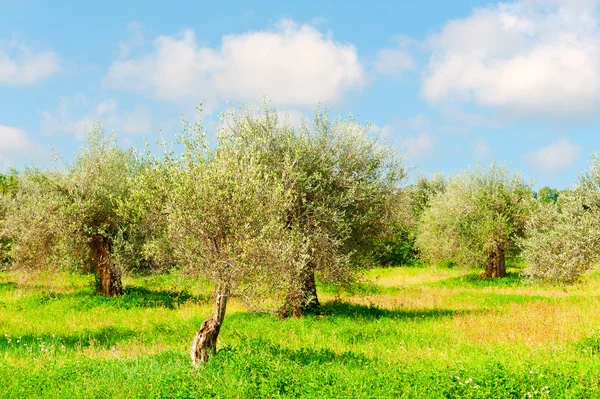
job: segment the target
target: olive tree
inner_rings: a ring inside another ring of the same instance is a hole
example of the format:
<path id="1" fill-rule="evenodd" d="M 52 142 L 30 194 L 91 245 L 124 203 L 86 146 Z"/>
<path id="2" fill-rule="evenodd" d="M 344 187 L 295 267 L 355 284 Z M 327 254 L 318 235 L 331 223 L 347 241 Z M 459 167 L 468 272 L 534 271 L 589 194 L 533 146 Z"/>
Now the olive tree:
<path id="1" fill-rule="evenodd" d="M 527 226 L 527 234 L 523 242 L 523 254 L 527 264 L 524 274 L 532 278 L 552 282 L 563 282 L 570 283 L 576 281 L 587 271 L 600 261 L 600 154 L 594 154 L 590 163 L 588 172 L 580 176 L 579 182 L 573 190 L 566 190 L 561 192 L 556 203 L 550 201 L 539 204 Z"/>
<path id="2" fill-rule="evenodd" d="M 295 128 L 286 118 L 281 119 L 268 103 L 262 111 L 248 108 L 231 109 L 223 115 L 219 136 L 239 155 L 249 153 L 262 165 L 280 177 L 288 173 L 287 164 L 291 165 L 291 177 L 286 183 L 292 197 L 285 212 L 285 221 L 288 232 L 301 236 L 303 252 L 296 255 L 296 259 L 305 262 L 290 282 L 289 293 L 279 314 L 300 316 L 303 312 L 315 310 L 319 305 L 315 280 L 316 273 L 321 279 L 341 284 L 351 282 L 357 267 L 367 256 L 380 236 L 392 233 L 399 190 L 406 176 L 401 160 L 393 149 L 371 134 L 369 125 L 361 125 L 354 118 L 332 120 L 326 112 L 316 111 L 312 123 L 303 122 Z"/>
<path id="3" fill-rule="evenodd" d="M 4 221 L 14 200 L 14 195 L 17 185 L 16 172 L 12 172 L 9 174 L 0 174 L 0 232 L 1 232 Z M 0 266 L 9 263 L 10 257 L 10 253 L 12 246 L 12 237 L 4 236 L 0 234 Z"/>
<path id="4" fill-rule="evenodd" d="M 494 163 L 488 168 L 478 167 L 449 179 L 446 190 L 433 197 L 420 220 L 416 244 L 424 258 L 435 263 L 446 261 L 470 267 L 485 267 L 481 278 L 500 277 L 506 275 L 505 256 L 517 251 L 516 240 L 523 235 L 530 212 L 533 197 L 530 184 L 526 183 L 519 173 L 512 173 L 505 167 Z"/>
<path id="5" fill-rule="evenodd" d="M 62 168 L 46 170 L 28 168 L 20 174 L 14 200 L 5 220 L 3 235 L 14 238 L 13 255 L 15 266 L 35 268 L 62 267 L 70 268 L 78 265 L 94 272 L 97 278 L 97 292 L 110 296 L 122 294 L 121 271 L 128 263 L 117 255 L 123 242 L 122 227 L 126 222 L 117 211 L 121 202 L 128 195 L 131 167 L 131 154 L 117 148 L 115 136 L 105 136 L 101 126 L 97 125 L 89 132 L 86 142 L 72 164 L 65 164 Z"/>
<path id="6" fill-rule="evenodd" d="M 160 181 L 167 185 L 164 213 L 167 219 L 167 232 L 176 261 L 190 276 L 202 276 L 214 284 L 214 315 L 204 320 L 193 341 L 190 354 L 194 363 L 207 360 L 210 353 L 215 351 L 218 336 L 223 323 L 229 298 L 236 297 L 248 302 L 256 300 L 277 292 L 288 286 L 288 276 L 292 274 L 289 267 L 300 261 L 292 256 L 299 252 L 295 248 L 298 243 L 286 229 L 284 215 L 292 199 L 286 174 L 276 175 L 253 157 L 251 151 L 242 156 L 232 151 L 226 142 L 220 141 L 214 149 L 205 142 L 200 126 L 187 126 L 179 140 L 184 149 L 168 153 L 160 166 L 169 178 Z M 282 159 L 282 169 L 287 169 Z"/>

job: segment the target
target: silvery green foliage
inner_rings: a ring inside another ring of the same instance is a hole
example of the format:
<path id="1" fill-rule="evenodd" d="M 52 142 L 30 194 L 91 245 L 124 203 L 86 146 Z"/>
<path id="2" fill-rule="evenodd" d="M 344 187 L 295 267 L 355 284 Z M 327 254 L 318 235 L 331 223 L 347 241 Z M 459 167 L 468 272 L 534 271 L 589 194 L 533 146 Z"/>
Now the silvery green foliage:
<path id="1" fill-rule="evenodd" d="M 297 126 L 293 126 L 286 117 L 279 118 L 276 111 L 267 103 L 262 109 L 246 108 L 231 109 L 223 115 L 219 139 L 240 154 L 250 152 L 259 163 L 280 176 L 285 172 L 291 175 L 286 184 L 292 195 L 292 200 L 285 213 L 288 231 L 297 233 L 305 244 L 303 252 L 297 257 L 306 259 L 323 280 L 340 283 L 352 281 L 355 266 L 372 248 L 378 237 L 391 233 L 397 216 L 398 192 L 405 181 L 406 172 L 395 150 L 370 132 L 370 127 L 359 123 L 353 118 L 332 120 L 326 112 L 316 111 L 312 123 L 304 120 Z M 289 169 L 283 169 L 282 165 L 291 165 Z"/>
<path id="2" fill-rule="evenodd" d="M 509 171 L 505 166 L 494 163 L 490 167 L 484 168 L 480 166 L 450 178 L 447 183 L 445 191 L 441 191 L 431 199 L 419 222 L 416 245 L 424 259 L 434 263 L 451 262 L 457 265 L 469 267 L 482 267 L 492 255 L 500 250 L 508 255 L 516 251 L 515 240 L 522 235 L 529 216 L 533 198 L 531 184 L 525 182 L 519 173 Z"/>
<path id="3" fill-rule="evenodd" d="M 579 183 L 573 190 L 566 190 L 559 195 L 557 204 L 551 203 L 543 203 L 539 205 L 527 226 L 527 235 L 522 244 L 524 257 L 528 264 L 524 274 L 532 278 L 553 282 L 563 282 L 570 283 L 577 280 L 598 262 L 600 253 L 600 159 L 598 154 L 594 154 L 590 163 L 590 171 L 580 176 Z"/>
<path id="4" fill-rule="evenodd" d="M 14 200 L 14 196 L 17 186 L 16 171 L 12 171 L 8 174 L 0 174 L 0 267 L 8 263 L 10 259 L 10 254 L 12 247 L 13 240 L 12 237 L 2 235 L 2 226 L 9 210 L 13 205 Z"/>
<path id="5" fill-rule="evenodd" d="M 242 154 L 235 152 L 227 142 L 220 142 L 216 148 L 209 145 L 199 124 L 193 125 L 184 123 L 184 132 L 179 137 L 180 147 L 172 151 L 166 151 L 164 159 L 156 166 L 163 177 L 154 182 L 165 187 L 154 190 L 164 196 L 162 212 L 166 219 L 166 232 L 174 258 L 181 267 L 191 275 L 202 275 L 230 295 L 237 296 L 250 305 L 257 303 L 266 293 L 275 294 L 287 286 L 290 265 L 302 260 L 294 256 L 298 253 L 294 245 L 300 245 L 286 229 L 284 215 L 292 197 L 290 192 L 287 174 L 277 175 L 256 160 L 252 151 Z M 282 159 L 284 172 L 288 167 Z"/>
<path id="6" fill-rule="evenodd" d="M 121 228 L 125 222 L 116 210 L 128 193 L 131 168 L 131 155 L 117 147 L 115 136 L 105 136 L 101 125 L 95 125 L 88 135 L 84 145 L 72 164 L 67 164 L 55 169 L 42 170 L 37 168 L 28 168 L 18 175 L 18 185 L 3 228 L 3 234 L 14 238 L 13 257 L 16 266 L 33 268 L 91 266 L 89 240 L 94 236 L 101 236 L 110 240 L 115 257 L 113 264 L 125 267 L 128 262 L 118 256 L 123 243 Z"/>
<path id="7" fill-rule="evenodd" d="M 438 194 L 444 192 L 446 189 L 447 182 L 443 175 L 435 172 L 430 178 L 422 175 L 417 177 L 416 181 L 408 188 L 408 195 L 410 199 L 411 213 L 417 221 L 429 205 L 429 201 Z"/>

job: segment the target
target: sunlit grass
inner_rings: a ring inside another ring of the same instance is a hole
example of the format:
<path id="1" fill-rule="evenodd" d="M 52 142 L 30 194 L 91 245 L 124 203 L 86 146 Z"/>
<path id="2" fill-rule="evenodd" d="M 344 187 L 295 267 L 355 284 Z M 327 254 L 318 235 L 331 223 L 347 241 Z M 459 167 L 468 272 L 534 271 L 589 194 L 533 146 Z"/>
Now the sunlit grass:
<path id="1" fill-rule="evenodd" d="M 348 292 L 321 285 L 321 314 L 283 321 L 272 315 L 248 313 L 239 301 L 232 301 L 219 341 L 220 352 L 199 370 L 193 370 L 187 355 L 190 342 L 201 321 L 212 312 L 210 286 L 177 274 L 125 278 L 126 294 L 118 299 L 95 296 L 91 277 L 65 274 L 24 276 L 18 273 L 0 272 L 0 397 L 375 397 L 527 397 L 600 397 L 600 274 L 587 276 L 585 282 L 572 286 L 548 286 L 521 281 L 518 267 L 511 267 L 509 278 L 490 282 L 478 281 L 476 272 L 456 268 L 430 267 L 376 269 L 366 273 L 364 280 Z"/>

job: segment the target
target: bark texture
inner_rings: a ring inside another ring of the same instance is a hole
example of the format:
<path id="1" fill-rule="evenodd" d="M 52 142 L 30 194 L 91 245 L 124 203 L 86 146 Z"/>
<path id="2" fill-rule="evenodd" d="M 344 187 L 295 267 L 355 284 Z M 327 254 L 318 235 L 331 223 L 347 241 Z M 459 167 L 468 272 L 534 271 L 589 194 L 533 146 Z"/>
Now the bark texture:
<path id="1" fill-rule="evenodd" d="M 320 306 L 317 294 L 314 266 L 308 264 L 300 274 L 298 284 L 295 284 L 293 290 L 288 293 L 286 300 L 279 312 L 279 316 L 282 318 L 286 318 L 291 316 L 296 317 L 301 317 L 304 313 L 317 311 Z M 299 291 L 296 287 L 300 286 Z"/>
<path id="2" fill-rule="evenodd" d="M 504 248 L 500 248 L 490 254 L 487 259 L 484 272 L 479 277 L 483 279 L 488 279 L 496 277 L 502 277 L 507 275 L 506 269 L 505 254 Z"/>
<path id="3" fill-rule="evenodd" d="M 109 240 L 101 236 L 96 236 L 91 239 L 90 245 L 98 279 L 97 284 L 97 292 L 101 293 L 107 296 L 123 295 L 123 291 L 120 272 L 114 269 L 111 264 L 111 244 Z"/>
<path id="4" fill-rule="evenodd" d="M 219 285 L 215 291 L 215 313 L 213 317 L 204 320 L 194 338 L 191 345 L 190 354 L 193 364 L 197 366 L 201 362 L 206 362 L 211 354 L 216 353 L 216 348 L 218 336 L 225 316 L 226 309 L 229 293 L 229 287 L 226 285 Z"/>

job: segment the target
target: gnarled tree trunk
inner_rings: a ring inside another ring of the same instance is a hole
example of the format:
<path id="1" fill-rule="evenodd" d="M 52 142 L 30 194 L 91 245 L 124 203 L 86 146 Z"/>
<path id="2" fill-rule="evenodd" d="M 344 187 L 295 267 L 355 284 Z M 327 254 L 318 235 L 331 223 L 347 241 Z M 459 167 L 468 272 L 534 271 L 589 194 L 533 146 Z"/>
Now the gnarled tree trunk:
<path id="1" fill-rule="evenodd" d="M 297 317 L 301 317 L 303 313 L 310 312 L 315 312 L 320 306 L 317 294 L 314 265 L 309 262 L 298 276 L 298 284 L 294 284 L 287 296 L 284 304 L 278 313 L 281 318 L 286 318 L 292 316 Z"/>
<path id="2" fill-rule="evenodd" d="M 89 244 L 92 251 L 93 261 L 96 267 L 97 279 L 97 292 L 101 293 L 107 296 L 123 295 L 123 291 L 120 272 L 111 266 L 111 241 L 101 236 L 94 236 Z"/>
<path id="3" fill-rule="evenodd" d="M 194 338 L 191 347 L 190 354 L 193 364 L 197 366 L 199 362 L 206 362 L 210 354 L 216 353 L 216 348 L 217 340 L 222 324 L 224 320 L 229 293 L 229 286 L 226 282 L 222 284 L 218 284 L 215 290 L 215 313 L 213 317 L 204 320 Z"/>
<path id="4" fill-rule="evenodd" d="M 505 257 L 505 253 L 504 248 L 498 248 L 498 249 L 489 254 L 485 266 L 485 270 L 479 277 L 483 279 L 487 279 L 497 277 L 502 277 L 507 275 L 506 268 Z"/>

